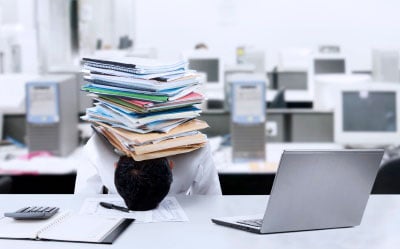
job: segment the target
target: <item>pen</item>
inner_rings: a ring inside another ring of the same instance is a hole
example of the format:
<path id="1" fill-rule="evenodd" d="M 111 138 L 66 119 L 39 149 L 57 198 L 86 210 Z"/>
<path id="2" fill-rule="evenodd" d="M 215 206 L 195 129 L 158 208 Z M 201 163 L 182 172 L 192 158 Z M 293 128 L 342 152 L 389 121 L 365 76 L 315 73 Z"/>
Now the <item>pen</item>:
<path id="1" fill-rule="evenodd" d="M 125 212 L 129 212 L 129 209 L 127 208 L 112 204 L 113 203 L 101 202 L 100 201 L 100 205 L 105 208 L 109 209 L 113 209 Z"/>

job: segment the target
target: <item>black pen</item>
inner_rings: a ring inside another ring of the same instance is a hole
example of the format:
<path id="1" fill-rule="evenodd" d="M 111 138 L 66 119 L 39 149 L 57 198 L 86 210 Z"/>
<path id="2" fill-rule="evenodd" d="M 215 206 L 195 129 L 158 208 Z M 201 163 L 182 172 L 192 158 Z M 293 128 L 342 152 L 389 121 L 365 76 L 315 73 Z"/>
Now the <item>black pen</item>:
<path id="1" fill-rule="evenodd" d="M 128 212 L 129 214 L 129 209 L 127 208 L 112 204 L 113 203 L 101 202 L 100 201 L 100 205 L 105 208 L 109 209 L 113 209 L 125 212 Z"/>

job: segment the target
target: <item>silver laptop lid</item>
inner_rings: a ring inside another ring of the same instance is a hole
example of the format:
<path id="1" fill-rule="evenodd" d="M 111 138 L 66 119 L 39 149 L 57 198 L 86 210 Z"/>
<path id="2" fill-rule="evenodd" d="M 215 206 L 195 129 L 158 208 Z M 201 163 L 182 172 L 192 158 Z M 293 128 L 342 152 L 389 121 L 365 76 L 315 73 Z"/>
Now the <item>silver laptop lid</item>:
<path id="1" fill-rule="evenodd" d="M 260 233 L 267 233 L 308 230 L 356 226 L 360 224 L 383 154 L 383 150 L 347 150 L 331 151 L 284 151 L 273 186 Z"/>

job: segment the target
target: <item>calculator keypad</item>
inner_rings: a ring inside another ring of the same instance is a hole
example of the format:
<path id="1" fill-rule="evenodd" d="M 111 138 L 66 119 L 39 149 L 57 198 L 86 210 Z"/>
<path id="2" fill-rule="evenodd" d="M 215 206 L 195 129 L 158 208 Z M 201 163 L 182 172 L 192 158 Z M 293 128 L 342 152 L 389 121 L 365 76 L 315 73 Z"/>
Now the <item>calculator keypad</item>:
<path id="1" fill-rule="evenodd" d="M 18 210 L 14 212 L 5 213 L 3 216 L 21 220 L 24 219 L 24 220 L 31 219 L 47 219 L 51 217 L 59 211 L 59 207 L 46 207 L 35 206 L 31 207 L 25 207 Z"/>

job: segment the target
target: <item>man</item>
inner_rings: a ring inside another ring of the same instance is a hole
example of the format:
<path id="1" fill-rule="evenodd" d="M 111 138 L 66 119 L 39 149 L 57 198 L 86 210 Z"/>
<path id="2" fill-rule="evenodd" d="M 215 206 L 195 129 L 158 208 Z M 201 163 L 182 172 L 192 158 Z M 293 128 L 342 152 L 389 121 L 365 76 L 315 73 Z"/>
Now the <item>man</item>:
<path id="1" fill-rule="evenodd" d="M 129 210 L 142 211 L 150 210 L 156 208 L 168 193 L 172 182 L 172 175 L 170 165 L 166 158 L 160 158 L 142 161 L 136 161 L 129 157 L 125 156 L 121 156 L 116 167 L 114 180 L 117 191 L 124 200 Z"/>
<path id="2" fill-rule="evenodd" d="M 218 175 L 213 162 L 210 146 L 208 144 L 204 147 L 189 153 L 166 157 L 172 170 L 173 180 L 168 195 L 181 194 L 192 194 L 221 195 L 221 190 Z M 114 178 L 115 166 L 118 161 L 120 156 L 116 154 L 110 145 L 105 141 L 99 135 L 95 134 L 88 142 L 84 148 L 84 152 L 88 159 L 89 163 L 97 169 L 97 173 L 91 166 L 82 166 L 78 168 L 77 182 L 75 189 L 75 193 L 98 194 L 103 192 L 104 186 L 108 189 L 108 193 L 117 193 L 114 182 Z"/>

